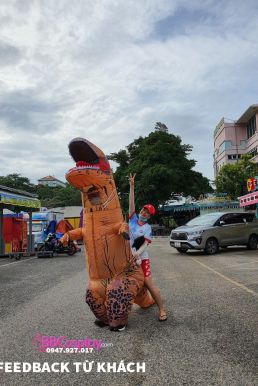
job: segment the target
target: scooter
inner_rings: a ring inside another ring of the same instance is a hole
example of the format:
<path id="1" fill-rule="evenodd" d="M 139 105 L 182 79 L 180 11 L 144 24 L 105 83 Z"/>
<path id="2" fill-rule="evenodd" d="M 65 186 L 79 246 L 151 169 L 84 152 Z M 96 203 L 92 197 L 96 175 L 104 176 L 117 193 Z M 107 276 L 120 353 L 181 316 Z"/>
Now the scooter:
<path id="1" fill-rule="evenodd" d="M 57 254 L 62 254 L 66 253 L 70 256 L 74 255 L 78 250 L 77 246 L 75 245 L 74 241 L 70 240 L 69 240 L 67 245 L 65 246 L 64 246 L 54 233 L 49 233 L 47 237 L 44 242 L 44 244 L 40 246 L 39 251 L 40 252 L 52 252 L 54 257 L 55 256 L 59 255 Z"/>

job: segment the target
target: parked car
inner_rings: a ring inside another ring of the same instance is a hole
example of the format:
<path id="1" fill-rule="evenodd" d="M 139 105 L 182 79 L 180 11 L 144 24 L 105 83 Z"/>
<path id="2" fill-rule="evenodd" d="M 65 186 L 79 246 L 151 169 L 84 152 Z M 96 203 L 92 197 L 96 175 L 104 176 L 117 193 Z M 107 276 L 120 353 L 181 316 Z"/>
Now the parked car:
<path id="1" fill-rule="evenodd" d="M 217 253 L 220 247 L 223 248 L 234 245 L 246 245 L 248 249 L 255 250 L 258 244 L 258 221 L 253 213 L 235 212 L 214 212 L 196 217 L 183 226 L 173 229 L 170 236 L 170 245 L 175 248 L 181 253 L 185 253 L 189 250 L 203 250 L 209 255 Z"/>

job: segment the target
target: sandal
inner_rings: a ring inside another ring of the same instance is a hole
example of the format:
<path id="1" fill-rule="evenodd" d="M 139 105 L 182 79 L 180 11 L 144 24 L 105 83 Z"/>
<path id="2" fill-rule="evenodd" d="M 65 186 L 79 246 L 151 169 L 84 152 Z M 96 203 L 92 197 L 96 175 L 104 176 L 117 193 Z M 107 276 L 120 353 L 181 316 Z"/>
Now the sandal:
<path id="1" fill-rule="evenodd" d="M 167 315 L 168 314 L 164 313 L 160 315 L 159 316 L 159 321 L 162 322 L 167 320 Z"/>

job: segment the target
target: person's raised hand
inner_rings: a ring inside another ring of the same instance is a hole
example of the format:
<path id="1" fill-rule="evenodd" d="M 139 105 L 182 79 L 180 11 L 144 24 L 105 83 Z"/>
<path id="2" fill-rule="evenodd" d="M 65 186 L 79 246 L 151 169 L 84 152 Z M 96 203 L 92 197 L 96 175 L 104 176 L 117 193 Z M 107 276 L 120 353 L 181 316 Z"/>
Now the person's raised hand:
<path id="1" fill-rule="evenodd" d="M 128 177 L 128 180 L 130 185 L 134 185 L 134 182 L 136 174 L 134 174 L 130 173 Z"/>

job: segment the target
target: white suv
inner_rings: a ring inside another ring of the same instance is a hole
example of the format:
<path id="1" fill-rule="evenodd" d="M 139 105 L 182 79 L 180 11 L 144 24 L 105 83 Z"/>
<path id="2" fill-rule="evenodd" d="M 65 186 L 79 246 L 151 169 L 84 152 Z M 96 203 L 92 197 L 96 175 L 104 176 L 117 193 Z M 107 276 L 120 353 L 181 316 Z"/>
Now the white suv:
<path id="1" fill-rule="evenodd" d="M 233 245 L 246 245 L 248 249 L 256 249 L 258 242 L 258 222 L 253 213 L 235 212 L 215 212 L 196 217 L 190 221 L 185 225 L 172 230 L 170 237 L 170 245 L 178 250 L 178 252 L 183 253 L 190 249 L 203 250 L 208 254 L 213 254 L 217 253 L 220 247 L 225 247 Z"/>

